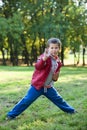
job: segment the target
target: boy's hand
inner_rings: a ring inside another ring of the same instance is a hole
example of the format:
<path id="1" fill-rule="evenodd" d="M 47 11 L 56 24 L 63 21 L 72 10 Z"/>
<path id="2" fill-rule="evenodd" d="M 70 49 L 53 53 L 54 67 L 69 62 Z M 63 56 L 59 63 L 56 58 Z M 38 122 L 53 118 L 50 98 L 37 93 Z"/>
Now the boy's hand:
<path id="1" fill-rule="evenodd" d="M 46 61 L 47 59 L 50 55 L 50 54 L 47 48 L 45 48 L 44 57 L 43 55 L 43 60 Z"/>
<path id="2" fill-rule="evenodd" d="M 57 81 L 59 76 L 59 72 L 55 73 L 54 73 L 52 77 L 53 82 L 54 81 Z"/>

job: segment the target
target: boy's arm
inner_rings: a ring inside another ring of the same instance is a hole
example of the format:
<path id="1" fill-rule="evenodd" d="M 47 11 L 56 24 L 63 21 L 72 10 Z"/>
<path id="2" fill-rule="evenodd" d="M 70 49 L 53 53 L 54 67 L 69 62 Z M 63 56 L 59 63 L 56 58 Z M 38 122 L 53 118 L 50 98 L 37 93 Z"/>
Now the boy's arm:
<path id="1" fill-rule="evenodd" d="M 48 59 L 49 55 L 48 50 L 46 48 L 44 54 L 39 57 L 36 64 L 35 63 L 35 68 L 39 70 L 43 69 L 46 65 L 46 60 Z"/>
<path id="2" fill-rule="evenodd" d="M 45 67 L 46 63 L 42 58 L 39 58 L 37 61 L 36 65 L 35 63 L 35 68 L 39 70 L 43 69 Z"/>
<path id="3" fill-rule="evenodd" d="M 59 76 L 59 71 L 55 73 L 54 73 L 52 77 L 53 82 L 54 81 L 57 81 Z"/>
<path id="4" fill-rule="evenodd" d="M 52 80 L 55 81 L 57 81 L 59 76 L 60 70 L 61 66 L 62 68 L 62 64 L 59 60 L 58 65 L 58 67 L 56 71 L 56 73 L 55 71 L 52 77 Z"/>

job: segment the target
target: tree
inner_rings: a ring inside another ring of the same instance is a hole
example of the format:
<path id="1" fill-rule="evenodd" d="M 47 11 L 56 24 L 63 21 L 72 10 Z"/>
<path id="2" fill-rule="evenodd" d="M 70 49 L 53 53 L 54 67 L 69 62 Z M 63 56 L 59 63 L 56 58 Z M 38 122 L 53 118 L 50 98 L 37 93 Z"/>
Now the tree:
<path id="1" fill-rule="evenodd" d="M 6 19 L 2 17 L 0 17 L 0 49 L 2 53 L 3 61 L 2 59 L 3 63 L 1 64 L 6 65 L 5 53 L 5 49 L 6 50 L 8 45 L 7 45 L 5 41 L 6 41 L 6 37 L 8 28 L 8 24 Z"/>
<path id="2" fill-rule="evenodd" d="M 5 18 L 7 22 L 8 26 L 8 30 L 4 32 L 6 32 L 5 38 L 3 38 L 8 40 L 8 49 L 10 53 L 11 63 L 12 61 L 13 65 L 17 65 L 18 63 L 18 56 L 23 54 L 24 55 L 25 63 L 27 63 L 27 65 L 31 64 L 36 60 L 37 56 L 43 52 L 46 46 L 46 44 L 47 40 L 51 37 L 59 37 L 63 44 L 62 45 L 61 59 L 64 65 L 64 52 L 67 47 L 75 50 L 78 51 L 78 49 L 81 44 L 85 45 L 86 43 L 86 10 L 84 7 L 84 1 L 79 1 L 79 2 L 78 6 L 73 0 L 64 1 L 66 0 L 42 0 L 44 1 L 38 0 L 18 0 L 20 1 L 12 0 L 14 1 L 7 0 L 3 0 L 4 4 L 3 8 L 2 9 L 1 17 Z"/>
<path id="3" fill-rule="evenodd" d="M 9 46 L 10 52 L 10 57 L 11 61 L 13 64 L 14 65 L 18 65 L 18 55 L 21 54 L 21 47 L 22 45 L 21 40 L 21 36 L 23 29 L 24 31 L 24 26 L 21 19 L 21 15 L 19 14 L 13 14 L 13 17 L 9 18 L 8 21 L 9 26 L 8 31 L 8 35 L 7 33 Z"/>

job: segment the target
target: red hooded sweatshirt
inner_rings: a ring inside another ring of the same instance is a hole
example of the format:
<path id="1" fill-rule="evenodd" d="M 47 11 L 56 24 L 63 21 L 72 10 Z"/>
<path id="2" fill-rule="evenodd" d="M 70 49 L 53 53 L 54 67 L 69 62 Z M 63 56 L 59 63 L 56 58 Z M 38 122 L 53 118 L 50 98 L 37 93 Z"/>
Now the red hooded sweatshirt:
<path id="1" fill-rule="evenodd" d="M 38 59 L 37 63 L 35 65 L 35 70 L 32 77 L 31 84 L 32 85 L 38 90 L 40 90 L 43 86 L 44 88 L 44 84 L 48 76 L 52 66 L 51 59 L 51 57 L 50 57 L 45 61 L 42 59 L 43 55 L 41 55 Z M 59 72 L 62 65 L 62 64 L 59 60 L 58 62 L 58 69 L 57 67 L 56 72 Z"/>

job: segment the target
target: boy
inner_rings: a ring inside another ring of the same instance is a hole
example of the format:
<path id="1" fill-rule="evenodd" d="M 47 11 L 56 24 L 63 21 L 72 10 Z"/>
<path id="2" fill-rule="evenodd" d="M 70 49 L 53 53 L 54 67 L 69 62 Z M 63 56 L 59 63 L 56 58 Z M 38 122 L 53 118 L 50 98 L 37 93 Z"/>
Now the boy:
<path id="1" fill-rule="evenodd" d="M 65 112 L 70 113 L 75 113 L 75 109 L 71 106 L 65 101 L 63 99 L 59 94 L 54 87 L 54 81 L 57 81 L 59 75 L 60 69 L 62 65 L 57 55 L 58 55 L 59 49 L 60 51 L 61 44 L 60 40 L 56 38 L 52 38 L 48 40 L 47 45 L 47 50 L 46 48 L 44 54 L 41 55 L 38 59 L 36 64 L 35 65 L 35 70 L 33 74 L 31 84 L 29 89 L 27 93 L 14 107 L 9 113 L 8 111 L 7 117 L 8 119 L 12 119 L 16 117 L 20 114 L 36 100 L 39 96 L 43 95 L 47 97 L 50 100 L 58 107 Z"/>

